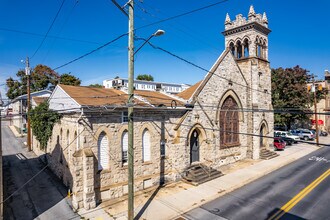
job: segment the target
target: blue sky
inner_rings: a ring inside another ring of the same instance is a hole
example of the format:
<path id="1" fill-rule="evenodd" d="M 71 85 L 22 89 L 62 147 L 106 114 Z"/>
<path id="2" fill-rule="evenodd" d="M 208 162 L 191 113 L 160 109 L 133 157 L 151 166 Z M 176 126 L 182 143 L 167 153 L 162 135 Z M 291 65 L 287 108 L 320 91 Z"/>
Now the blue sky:
<path id="1" fill-rule="evenodd" d="M 221 33 L 224 29 L 224 21 L 227 11 L 233 20 L 235 15 L 240 13 L 247 17 L 249 6 L 253 5 L 257 13 L 267 12 L 269 27 L 272 31 L 269 36 L 269 59 L 272 67 L 290 67 L 299 65 L 322 78 L 325 69 L 330 69 L 330 45 L 329 36 L 330 28 L 329 17 L 330 1 L 326 0 L 304 1 L 288 0 L 228 0 L 222 4 L 172 20 L 140 29 L 136 32 L 137 36 L 146 38 L 160 28 L 166 31 L 165 35 L 152 39 L 152 43 L 176 54 L 204 68 L 209 69 L 224 49 L 224 38 Z M 31 61 L 31 66 L 42 64 L 55 68 L 88 52 L 126 32 L 128 28 L 128 19 L 108 0 L 100 0 L 96 1 L 88 0 L 65 0 L 58 17 L 43 44 Z M 45 35 L 55 16 L 63 0 L 32 0 L 28 1 L 14 0 L 0 0 L 0 85 L 10 76 L 14 77 L 17 71 L 25 65 L 20 61 L 33 55 L 43 39 L 41 35 Z M 94 83 L 102 84 L 102 80 L 118 76 L 127 78 L 127 36 L 116 42 L 78 61 L 57 70 L 60 74 L 70 72 L 82 80 L 83 85 Z M 204 77 L 205 72 L 165 53 L 146 45 L 137 55 L 135 63 L 135 75 L 142 74 L 152 74 L 157 81 L 193 84 Z M 165 1 L 157 0 L 136 0 L 135 15 L 135 24 L 136 28 L 217 2 L 217 0 L 169 0 Z M 137 40 L 135 44 L 137 48 L 142 42 Z M 117 0 L 122 6 L 127 1 Z M 6 87 L 0 86 L 3 94 Z M 20 32 L 29 32 L 37 35 L 28 34 Z M 53 36 L 60 37 L 65 39 L 53 38 Z M 7 29 L 18 31 L 13 33 Z"/>

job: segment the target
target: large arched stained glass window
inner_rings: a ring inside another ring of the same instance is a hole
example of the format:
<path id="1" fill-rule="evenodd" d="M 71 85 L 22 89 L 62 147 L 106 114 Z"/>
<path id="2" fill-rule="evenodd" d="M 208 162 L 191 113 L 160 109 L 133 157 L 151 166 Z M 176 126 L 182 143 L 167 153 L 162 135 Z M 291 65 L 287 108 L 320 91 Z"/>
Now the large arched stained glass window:
<path id="1" fill-rule="evenodd" d="M 220 116 L 220 143 L 221 147 L 228 147 L 235 146 L 239 145 L 239 112 L 238 106 L 235 100 L 230 96 L 225 99 L 225 100 L 221 107 Z"/>

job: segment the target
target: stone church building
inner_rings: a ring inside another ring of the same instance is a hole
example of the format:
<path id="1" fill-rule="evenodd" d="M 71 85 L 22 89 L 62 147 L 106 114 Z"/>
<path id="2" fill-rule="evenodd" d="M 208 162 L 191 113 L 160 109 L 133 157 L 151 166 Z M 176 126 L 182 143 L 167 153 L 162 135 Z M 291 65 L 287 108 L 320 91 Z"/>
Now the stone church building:
<path id="1" fill-rule="evenodd" d="M 172 95 L 162 91 L 134 91 L 134 166 L 135 192 L 182 179 L 197 184 L 220 175 L 217 170 L 222 166 L 247 158 L 259 159 L 261 151 L 272 148 L 272 140 L 266 137 L 273 137 L 273 117 L 271 99 L 271 72 L 268 57 L 268 35 L 270 31 L 266 14 L 256 14 L 252 5 L 246 18 L 240 14 L 232 21 L 227 13 L 225 21 L 225 29 L 222 33 L 225 38 L 225 49 L 206 75 L 204 79 L 177 95 Z M 127 119 L 127 92 L 123 89 L 108 89 L 57 85 L 48 101 L 51 109 L 61 112 L 63 117 L 54 127 L 52 136 L 45 151 L 41 151 L 36 143 L 33 150 L 39 154 L 46 154 L 49 166 L 54 172 L 73 192 L 73 207 L 88 209 L 103 201 L 118 198 L 127 194 L 128 170 L 127 165 L 128 132 Z M 199 178 L 201 171 L 206 173 L 209 178 Z"/>

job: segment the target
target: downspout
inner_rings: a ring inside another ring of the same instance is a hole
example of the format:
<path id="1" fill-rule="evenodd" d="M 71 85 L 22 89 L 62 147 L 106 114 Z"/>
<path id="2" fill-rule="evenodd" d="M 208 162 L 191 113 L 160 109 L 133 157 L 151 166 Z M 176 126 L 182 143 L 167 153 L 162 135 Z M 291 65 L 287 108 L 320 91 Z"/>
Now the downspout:
<path id="1" fill-rule="evenodd" d="M 77 140 L 76 139 L 77 143 L 76 146 L 76 150 L 79 150 L 80 148 L 80 140 L 79 135 L 80 137 L 79 123 L 82 118 L 84 111 L 83 113 L 83 109 L 81 106 L 81 113 L 77 120 L 76 124 L 76 128 Z"/>

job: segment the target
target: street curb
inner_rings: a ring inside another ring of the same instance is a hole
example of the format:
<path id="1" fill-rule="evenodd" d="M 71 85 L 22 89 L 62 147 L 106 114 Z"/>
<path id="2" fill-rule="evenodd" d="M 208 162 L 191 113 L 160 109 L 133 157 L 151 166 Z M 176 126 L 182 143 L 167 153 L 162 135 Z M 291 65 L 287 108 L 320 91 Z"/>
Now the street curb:
<path id="1" fill-rule="evenodd" d="M 8 125 L 9 128 L 17 139 L 18 138 L 24 137 L 24 135 L 19 134 L 16 129 L 13 125 Z"/>

